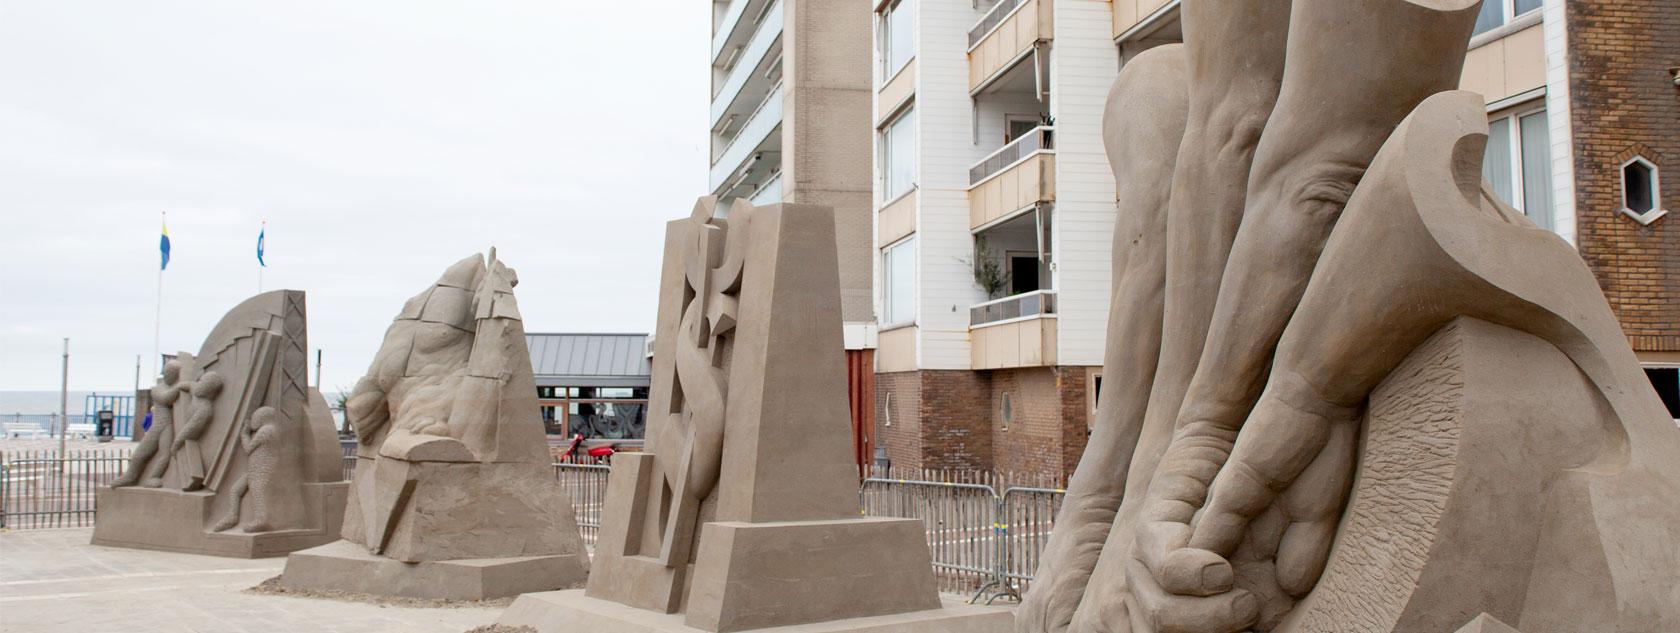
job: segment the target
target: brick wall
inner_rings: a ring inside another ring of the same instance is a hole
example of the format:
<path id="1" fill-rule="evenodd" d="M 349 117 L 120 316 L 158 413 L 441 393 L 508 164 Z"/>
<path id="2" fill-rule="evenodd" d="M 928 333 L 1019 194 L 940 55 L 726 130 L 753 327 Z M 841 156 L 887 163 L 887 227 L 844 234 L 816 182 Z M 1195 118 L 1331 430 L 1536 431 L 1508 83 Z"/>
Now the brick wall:
<path id="1" fill-rule="evenodd" d="M 1050 477 L 1062 481 L 1072 473 L 1084 449 L 1089 421 L 1088 368 L 1059 367 L 985 371 L 933 370 L 876 374 L 877 444 L 885 448 L 894 467 L 986 471 Z M 1011 416 L 1007 426 L 1003 418 L 1005 393 L 1009 395 Z"/>
<path id="2" fill-rule="evenodd" d="M 885 448 L 888 457 L 895 466 L 917 467 L 921 463 L 922 445 L 920 426 L 921 372 L 876 373 L 876 402 L 877 446 Z"/>
<path id="3" fill-rule="evenodd" d="M 1073 473 L 1082 455 L 1088 440 L 1092 414 L 1095 407 L 1088 397 L 1090 375 L 1095 368 L 1073 367 L 1057 367 L 1061 405 L 1061 470 L 1059 477 L 1064 481 Z"/>
<path id="4" fill-rule="evenodd" d="M 924 370 L 920 372 L 922 378 L 920 408 L 922 446 L 921 467 L 937 469 L 972 470 L 990 470 L 994 468 L 990 409 L 990 377 L 984 372 L 957 370 Z"/>
<path id="5" fill-rule="evenodd" d="M 1633 348 L 1640 351 L 1680 351 L 1680 91 L 1667 68 L 1680 65 L 1680 0 L 1568 0 L 1567 11 L 1578 240 L 1582 255 L 1595 273 Z M 1647 227 L 1622 214 L 1620 165 L 1637 152 L 1658 166 L 1661 183 L 1660 207 L 1671 212 Z"/>
<path id="6" fill-rule="evenodd" d="M 1056 368 L 1024 368 L 993 371 L 990 399 L 993 439 L 995 450 L 995 468 L 1002 472 L 1045 474 L 1060 473 L 1061 467 L 1062 405 L 1057 383 L 1058 373 Z M 1004 401 L 1007 394 L 1009 404 L 1009 419 L 1006 426 Z"/>

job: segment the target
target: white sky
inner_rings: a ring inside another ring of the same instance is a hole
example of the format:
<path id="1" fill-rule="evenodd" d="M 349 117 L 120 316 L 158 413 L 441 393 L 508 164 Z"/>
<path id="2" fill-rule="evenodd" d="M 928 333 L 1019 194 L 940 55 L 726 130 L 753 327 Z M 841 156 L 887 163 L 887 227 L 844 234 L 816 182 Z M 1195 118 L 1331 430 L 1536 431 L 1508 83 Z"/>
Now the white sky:
<path id="1" fill-rule="evenodd" d="M 646 332 L 653 326 L 663 221 L 684 216 L 705 185 L 710 2 L 691 0 L 636 2 L 557 0 L 286 0 L 0 0 L 0 390 L 58 389 L 61 338 L 71 337 L 71 389 L 132 389 L 137 354 L 151 369 L 160 212 L 167 211 L 174 253 L 163 285 L 162 350 L 196 350 L 222 313 L 257 290 L 255 242 L 260 220 L 268 220 L 266 288 L 307 290 L 311 348 L 325 348 L 324 390 L 350 386 L 365 369 L 402 301 L 429 286 L 449 263 L 493 245 L 520 274 L 518 295 L 528 331 Z"/>

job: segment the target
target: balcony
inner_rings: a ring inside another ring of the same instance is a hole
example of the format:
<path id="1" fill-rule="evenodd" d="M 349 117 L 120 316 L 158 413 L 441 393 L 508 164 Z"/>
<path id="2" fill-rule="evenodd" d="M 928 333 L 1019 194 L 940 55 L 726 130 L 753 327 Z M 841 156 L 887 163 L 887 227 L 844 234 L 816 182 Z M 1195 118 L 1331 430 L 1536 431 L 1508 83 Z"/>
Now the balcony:
<path id="1" fill-rule="evenodd" d="M 979 91 L 994 79 L 1032 53 L 1038 43 L 1053 39 L 1052 14 L 1054 0 L 1001 0 L 971 28 L 968 34 L 969 50 L 969 85 L 971 93 Z"/>
<path id="2" fill-rule="evenodd" d="M 1167 13 L 1177 11 L 1180 0 L 1114 0 L 1112 13 L 1113 23 L 1112 31 L 1114 38 L 1118 40 L 1131 34 L 1149 28 L 1146 23 L 1164 18 Z"/>
<path id="3" fill-rule="evenodd" d="M 1057 323 L 1054 291 L 1043 290 L 1009 296 L 970 307 L 970 334 L 971 368 L 976 370 L 1050 366 L 1056 365 Z"/>
<path id="4" fill-rule="evenodd" d="M 1023 209 L 1055 200 L 1055 158 L 1053 126 L 1042 126 L 1022 135 L 972 166 L 969 171 L 970 185 L 968 193 L 971 213 L 971 229 L 984 226 Z"/>
<path id="5" fill-rule="evenodd" d="M 782 44 L 783 20 L 783 2 L 776 0 L 768 9 L 753 32 L 720 81 L 714 80 L 714 91 L 709 120 L 712 129 L 717 130 L 728 115 L 737 114 L 754 103 L 777 82 Z M 726 57 L 733 54 L 725 50 Z"/>
<path id="6" fill-rule="evenodd" d="M 723 195 L 719 188 L 741 172 L 743 164 L 755 155 L 773 153 L 778 157 L 777 171 L 779 171 L 780 133 L 783 116 L 783 87 L 778 83 L 741 126 L 740 130 L 724 145 L 711 165 L 709 185 L 713 191 Z"/>

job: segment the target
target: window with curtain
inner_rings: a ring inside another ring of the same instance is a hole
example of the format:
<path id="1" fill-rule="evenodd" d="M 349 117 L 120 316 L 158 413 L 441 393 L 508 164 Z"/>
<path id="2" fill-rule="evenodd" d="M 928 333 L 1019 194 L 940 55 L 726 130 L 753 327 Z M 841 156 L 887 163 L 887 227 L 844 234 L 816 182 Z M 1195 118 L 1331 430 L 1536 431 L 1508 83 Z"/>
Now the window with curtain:
<path id="1" fill-rule="evenodd" d="M 1474 28 L 1474 34 L 1481 34 L 1508 23 L 1515 18 L 1540 9 L 1543 4 L 1543 0 L 1484 0 Z"/>
<path id="2" fill-rule="evenodd" d="M 1515 115 L 1501 114 L 1491 119 L 1483 166 L 1484 177 L 1495 194 L 1543 228 L 1553 229 L 1553 195 L 1549 131 L 1545 110 L 1528 110 Z"/>
<path id="3" fill-rule="evenodd" d="M 916 111 L 912 109 L 905 112 L 886 127 L 881 136 L 881 198 L 883 202 L 892 200 L 909 191 L 914 184 L 916 173 L 915 139 L 916 123 Z"/>
<path id="4" fill-rule="evenodd" d="M 916 22 L 916 0 L 902 0 L 885 11 L 880 20 L 881 30 L 879 38 L 880 56 L 882 67 L 881 81 L 886 82 L 898 73 L 914 55 Z"/>
<path id="5" fill-rule="evenodd" d="M 882 323 L 887 326 L 913 323 L 915 318 L 915 294 L 916 240 L 914 236 L 886 248 L 882 252 L 883 305 Z"/>

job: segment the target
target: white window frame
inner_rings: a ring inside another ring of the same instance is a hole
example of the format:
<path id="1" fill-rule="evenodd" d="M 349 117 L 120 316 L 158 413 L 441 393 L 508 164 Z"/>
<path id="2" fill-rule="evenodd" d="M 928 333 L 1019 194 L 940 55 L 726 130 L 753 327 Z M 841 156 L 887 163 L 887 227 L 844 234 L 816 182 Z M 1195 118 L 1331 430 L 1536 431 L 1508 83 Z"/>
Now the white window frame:
<path id="1" fill-rule="evenodd" d="M 1637 155 L 1619 164 L 1616 174 L 1620 196 L 1620 212 L 1643 225 L 1648 225 L 1669 212 L 1662 208 L 1663 202 L 1661 191 L 1659 167 L 1654 163 L 1642 155 Z M 1642 213 L 1633 211 L 1628 204 L 1626 181 L 1625 175 L 1627 167 L 1637 162 L 1648 168 L 1651 174 L 1651 183 L 1652 209 Z"/>
<path id="2" fill-rule="evenodd" d="M 1476 36 L 1494 31 L 1512 23 L 1519 17 L 1544 10 L 1544 2 L 1539 6 L 1520 13 L 1516 12 L 1516 0 L 1484 0 L 1484 3 L 1498 3 L 1501 11 L 1501 22 L 1486 29 L 1475 32 Z"/>
<path id="3" fill-rule="evenodd" d="M 877 86 L 884 86 L 899 74 L 916 57 L 917 29 L 916 0 L 895 0 L 877 13 L 876 55 L 878 59 L 877 70 L 879 74 Z M 900 8 L 911 12 L 908 16 L 908 23 L 899 22 L 910 29 L 908 44 L 910 50 L 895 68 L 892 63 L 890 46 L 892 37 L 892 17 Z"/>
<path id="4" fill-rule="evenodd" d="M 881 330 L 913 325 L 917 322 L 918 286 L 917 235 L 913 233 L 880 249 L 882 301 L 881 310 Z M 909 248 L 911 286 L 908 298 L 910 305 L 906 307 L 908 315 L 899 315 L 894 312 L 892 302 L 894 293 L 892 259 L 893 252 L 903 248 Z M 894 319 L 895 315 L 903 318 Z"/>
<path id="5" fill-rule="evenodd" d="M 908 117 L 915 116 L 918 110 L 912 105 L 897 113 L 879 127 L 877 134 L 878 168 L 877 180 L 878 202 L 880 206 L 885 206 L 915 190 L 919 180 L 918 156 L 919 152 L 919 140 L 917 130 L 921 123 L 919 119 L 914 121 L 911 128 L 907 131 L 911 136 L 909 143 L 909 159 L 911 163 L 907 183 L 899 190 L 893 190 L 889 185 L 895 184 L 890 175 L 894 166 L 892 155 L 893 128 Z"/>
<path id="6" fill-rule="evenodd" d="M 1534 102 L 1503 109 L 1489 114 L 1489 124 L 1501 120 L 1507 121 L 1509 133 L 1508 150 L 1510 158 L 1512 199 L 1502 201 L 1533 220 L 1526 207 L 1522 135 L 1521 130 L 1521 122 L 1523 118 L 1537 114 L 1544 115 L 1547 111 L 1545 98 Z M 1540 227 L 1555 232 L 1557 204 L 1554 198 L 1553 207 L 1549 214 L 1548 224 Z M 1548 173 L 1552 173 L 1552 165 L 1548 164 L 1543 167 Z M 1548 144 L 1551 131 L 1548 124 Z"/>

